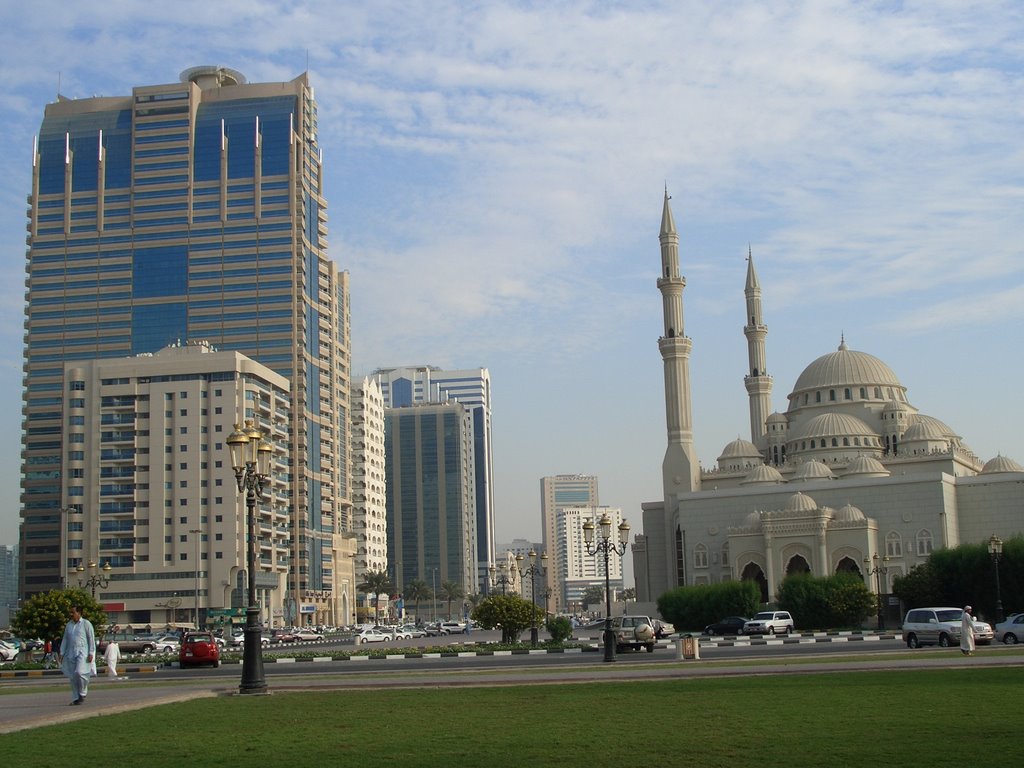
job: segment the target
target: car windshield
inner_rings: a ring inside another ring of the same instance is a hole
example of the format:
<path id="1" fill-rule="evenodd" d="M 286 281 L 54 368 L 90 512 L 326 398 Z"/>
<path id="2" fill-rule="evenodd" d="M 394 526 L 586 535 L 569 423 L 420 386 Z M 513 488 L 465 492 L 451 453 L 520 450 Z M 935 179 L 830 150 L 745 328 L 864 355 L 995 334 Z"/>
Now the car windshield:
<path id="1" fill-rule="evenodd" d="M 195 634 L 188 637 L 190 642 L 213 642 L 212 636 L 208 634 Z"/>
<path id="2" fill-rule="evenodd" d="M 955 621 L 961 620 L 963 614 L 962 610 L 957 609 L 953 610 L 938 611 L 937 614 L 938 621 L 942 622 Z"/>
<path id="3" fill-rule="evenodd" d="M 761 612 L 756 614 L 753 618 L 753 620 L 759 620 L 774 619 L 774 612 Z"/>

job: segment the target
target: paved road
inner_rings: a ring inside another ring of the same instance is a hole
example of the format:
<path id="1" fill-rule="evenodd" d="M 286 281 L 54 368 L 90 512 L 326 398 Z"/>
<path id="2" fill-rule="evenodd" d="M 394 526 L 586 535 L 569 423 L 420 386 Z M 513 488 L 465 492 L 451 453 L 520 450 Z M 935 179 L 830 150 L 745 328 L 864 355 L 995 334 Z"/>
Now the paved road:
<path id="1" fill-rule="evenodd" d="M 597 654 L 587 654 L 571 663 L 554 666 L 508 664 L 505 668 L 492 664 L 485 672 L 453 663 L 439 666 L 440 660 L 426 659 L 389 662 L 390 670 L 365 670 L 361 664 L 343 663 L 318 665 L 317 676 L 288 675 L 268 677 L 271 691 L 338 690 L 362 688 L 475 686 L 557 684 L 613 680 L 621 681 L 745 675 L 798 674 L 921 668 L 987 667 L 1024 667 L 1024 648 L 1001 649 L 987 654 L 983 648 L 971 659 L 949 650 L 935 654 L 908 652 L 894 657 L 846 661 L 840 653 L 830 658 L 799 659 L 759 658 L 756 665 L 705 661 L 680 661 L 666 657 L 665 663 L 630 663 L 625 658 L 614 664 L 603 664 Z M 232 679 L 181 675 L 174 681 L 156 681 L 153 675 L 130 668 L 128 680 L 111 681 L 101 677 L 94 679 L 86 705 L 69 707 L 69 690 L 64 678 L 38 676 L 1 681 L 4 695 L 0 695 L 0 734 L 90 717 L 204 697 L 237 695 L 237 676 Z M 498 657 L 521 661 L 524 657 Z"/>

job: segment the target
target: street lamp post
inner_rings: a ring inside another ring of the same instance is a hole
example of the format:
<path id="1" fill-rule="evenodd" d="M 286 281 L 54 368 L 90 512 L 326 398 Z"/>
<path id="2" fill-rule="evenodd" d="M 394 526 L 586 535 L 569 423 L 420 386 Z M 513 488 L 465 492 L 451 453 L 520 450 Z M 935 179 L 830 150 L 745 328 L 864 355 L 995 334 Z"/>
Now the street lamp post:
<path id="1" fill-rule="evenodd" d="M 232 458 L 232 463 L 239 492 L 244 492 L 247 511 L 247 574 L 248 588 L 242 672 L 239 690 L 240 694 L 267 693 L 267 684 L 264 674 L 259 616 L 260 609 L 256 599 L 256 545 L 257 535 L 255 509 L 258 501 L 262 498 L 264 487 L 269 484 L 269 458 L 273 450 L 262 430 L 258 428 L 250 421 L 244 426 L 236 425 L 235 430 L 227 439 Z"/>
<path id="2" fill-rule="evenodd" d="M 521 553 L 516 555 L 516 567 L 522 580 L 526 576 L 530 576 L 531 584 L 532 623 L 531 630 L 531 643 L 532 647 L 537 647 L 539 633 L 538 626 L 536 596 L 536 576 L 546 576 L 547 556 L 546 552 L 541 555 L 539 564 L 537 553 L 533 548 L 528 553 L 530 564 L 525 569 L 521 567 L 525 559 Z"/>
<path id="3" fill-rule="evenodd" d="M 195 630 L 200 629 L 199 620 L 200 565 L 200 549 L 201 529 L 189 529 L 189 534 L 194 536 L 195 548 L 195 575 L 194 594 Z"/>
<path id="4" fill-rule="evenodd" d="M 988 549 L 994 565 L 995 575 L 996 597 L 996 624 L 1003 622 L 1003 608 L 1001 598 L 999 567 L 999 562 L 1001 558 L 1003 550 L 1003 541 L 994 534 L 989 538 Z"/>
<path id="5" fill-rule="evenodd" d="M 876 551 L 871 558 L 866 556 L 863 560 L 865 565 L 867 574 L 871 574 L 875 575 L 876 587 L 877 623 L 877 627 L 879 631 L 884 630 L 884 617 L 882 601 L 881 582 L 881 576 L 887 573 L 888 568 L 887 564 L 889 560 L 888 556 L 880 557 Z"/>
<path id="6" fill-rule="evenodd" d="M 508 564 L 503 560 L 498 567 L 498 575 L 495 577 L 495 570 L 493 566 L 490 568 L 492 583 L 501 585 L 502 595 L 505 595 L 509 586 L 514 586 L 514 578 L 508 573 Z"/>
<path id="7" fill-rule="evenodd" d="M 614 635 L 611 625 L 611 602 L 609 560 L 609 553 L 613 552 L 620 557 L 624 555 L 627 545 L 630 526 L 623 520 L 618 527 L 618 539 L 617 543 L 612 537 L 612 520 L 605 512 L 599 522 L 600 533 L 595 541 L 595 525 L 589 518 L 583 525 L 583 529 L 586 551 L 592 556 L 602 552 L 604 559 L 606 610 L 604 636 L 604 662 L 615 662 L 615 646 Z"/>
<path id="8" fill-rule="evenodd" d="M 109 561 L 105 562 L 101 569 L 102 573 L 96 573 L 97 565 L 94 561 L 89 561 L 88 566 L 90 576 L 86 577 L 79 576 L 78 583 L 80 587 L 89 586 L 92 598 L 95 599 L 97 588 L 102 589 L 106 589 L 109 584 L 108 574 L 112 570 Z M 80 575 L 86 571 L 86 566 L 79 565 L 77 571 Z"/>

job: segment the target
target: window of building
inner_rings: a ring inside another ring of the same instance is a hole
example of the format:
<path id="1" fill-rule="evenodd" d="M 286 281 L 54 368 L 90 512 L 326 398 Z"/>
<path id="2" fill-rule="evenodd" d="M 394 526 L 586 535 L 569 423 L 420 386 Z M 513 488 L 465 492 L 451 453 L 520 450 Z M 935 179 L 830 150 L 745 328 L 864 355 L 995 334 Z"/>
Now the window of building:
<path id="1" fill-rule="evenodd" d="M 85 391 L 85 382 L 80 380 L 74 380 L 69 383 L 69 391 Z"/>
<path id="2" fill-rule="evenodd" d="M 885 548 L 886 546 L 886 555 L 890 557 L 902 557 L 903 553 L 902 541 L 899 533 L 894 531 L 888 533 L 886 537 Z"/>
<path id="3" fill-rule="evenodd" d="M 829 400 L 831 401 L 835 401 L 836 399 L 836 394 L 834 389 L 830 389 L 829 392 Z"/>
<path id="4" fill-rule="evenodd" d="M 725 542 L 722 547 L 721 554 L 721 562 L 723 566 L 729 566 L 729 543 Z"/>
<path id="5" fill-rule="evenodd" d="M 708 568 L 708 551 L 706 546 L 702 544 L 698 544 L 695 548 L 694 553 L 694 568 Z"/>
<path id="6" fill-rule="evenodd" d="M 844 391 L 844 399 L 847 400 L 851 400 L 852 398 L 852 393 L 850 388 L 845 388 Z"/>
<path id="7" fill-rule="evenodd" d="M 819 391 L 814 394 L 816 394 L 816 398 L 815 402 L 820 404 L 821 400 L 821 392 Z"/>
<path id="8" fill-rule="evenodd" d="M 932 553 L 933 545 L 933 541 L 931 533 L 927 529 L 923 529 L 918 532 L 916 539 L 917 556 L 927 556 Z"/>

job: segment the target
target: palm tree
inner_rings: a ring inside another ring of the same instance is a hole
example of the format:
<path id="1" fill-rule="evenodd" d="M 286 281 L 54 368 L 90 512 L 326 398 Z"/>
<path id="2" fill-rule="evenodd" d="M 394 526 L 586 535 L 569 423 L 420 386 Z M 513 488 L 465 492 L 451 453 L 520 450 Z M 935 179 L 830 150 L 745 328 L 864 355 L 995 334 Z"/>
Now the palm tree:
<path id="1" fill-rule="evenodd" d="M 440 592 L 440 596 L 447 601 L 448 607 L 448 620 L 451 621 L 451 605 L 453 601 L 461 599 L 465 594 L 463 587 L 458 583 L 451 581 L 443 581 L 441 587 Z"/>
<path id="2" fill-rule="evenodd" d="M 373 603 L 375 611 L 375 624 L 379 623 L 379 608 L 378 610 L 379 596 L 381 593 L 390 594 L 393 588 L 391 580 L 385 571 L 379 571 L 367 570 L 364 575 L 362 582 L 357 585 L 357 589 L 368 594 L 372 595 Z"/>
<path id="3" fill-rule="evenodd" d="M 428 584 L 424 581 L 420 579 L 412 579 L 406 585 L 404 595 L 406 600 L 412 601 L 417 625 L 419 624 L 418 607 L 420 601 L 433 598 L 433 593 Z"/>

